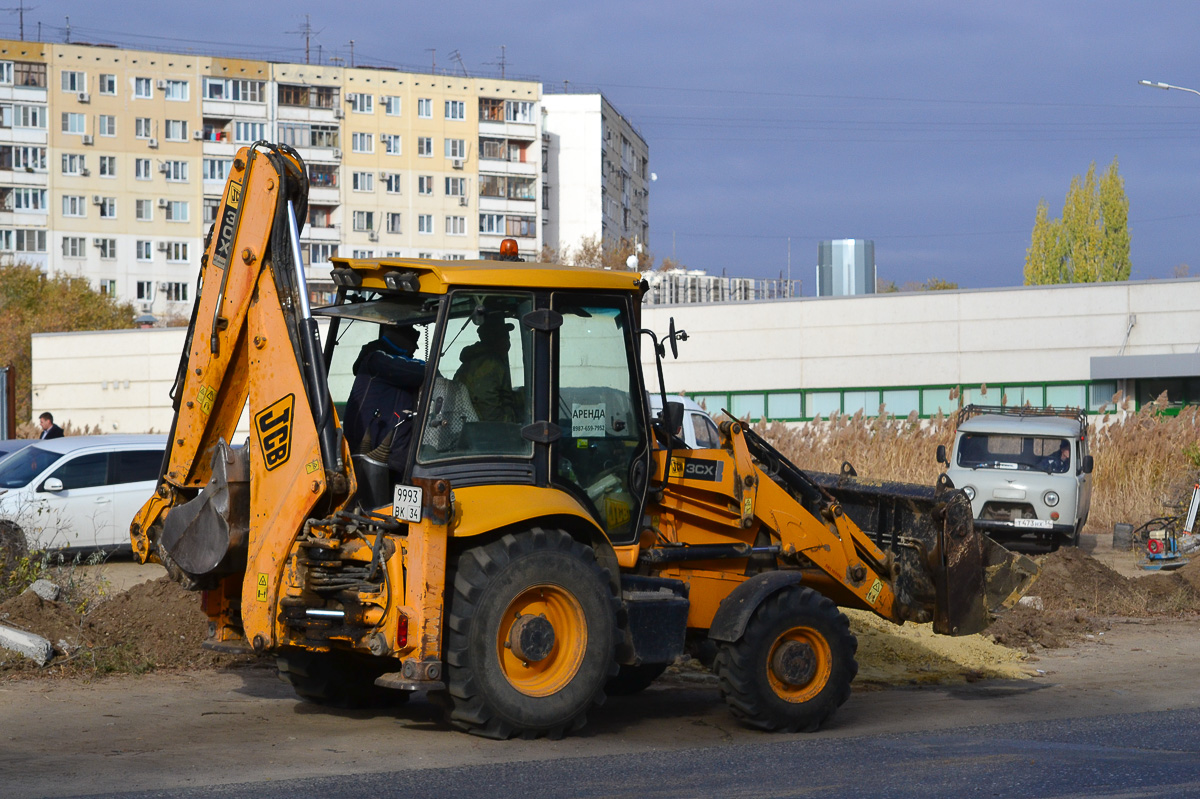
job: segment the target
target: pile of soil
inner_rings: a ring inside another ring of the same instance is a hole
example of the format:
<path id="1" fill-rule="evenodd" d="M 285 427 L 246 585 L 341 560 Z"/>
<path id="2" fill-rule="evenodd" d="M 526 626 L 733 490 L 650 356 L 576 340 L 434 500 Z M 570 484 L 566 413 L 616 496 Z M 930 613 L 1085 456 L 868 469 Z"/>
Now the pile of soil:
<path id="1" fill-rule="evenodd" d="M 1038 647 L 1059 648 L 1088 635 L 1098 634 L 1108 629 L 1108 618 L 1144 618 L 1189 616 L 1200 613 L 1200 559 L 1193 560 L 1179 570 L 1156 572 L 1133 578 L 1126 577 L 1076 548 L 1063 548 L 1038 559 L 1040 570 L 1038 577 L 1026 594 L 1026 602 L 1002 614 L 987 631 L 994 640 L 1006 646 L 1033 651 Z"/>
<path id="2" fill-rule="evenodd" d="M 200 609 L 199 594 L 185 590 L 167 577 L 139 584 L 100 603 L 90 613 L 82 614 L 65 603 L 45 600 L 30 591 L 0 604 L 0 624 L 34 633 L 50 640 L 56 649 L 48 670 L 58 674 L 103 673 L 109 672 L 138 673 L 158 669 L 202 669 L 232 665 L 249 659 L 209 652 L 199 647 L 207 633 L 207 619 Z M 21 655 L 0 649 L 0 676 L 7 672 L 27 672 L 39 668 Z"/>

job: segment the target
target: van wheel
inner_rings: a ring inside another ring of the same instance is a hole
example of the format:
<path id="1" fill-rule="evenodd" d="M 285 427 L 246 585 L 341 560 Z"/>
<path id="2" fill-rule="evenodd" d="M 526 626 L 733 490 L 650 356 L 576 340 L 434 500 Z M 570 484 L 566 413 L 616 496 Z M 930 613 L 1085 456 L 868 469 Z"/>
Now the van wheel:
<path id="1" fill-rule="evenodd" d="M 395 668 L 396 662 L 348 652 L 316 652 L 294 647 L 282 649 L 276 660 L 280 678 L 289 683 L 301 698 L 321 705 L 351 709 L 392 707 L 406 702 L 410 696 L 410 692 L 379 687 L 374 684 L 375 679 Z"/>
<path id="2" fill-rule="evenodd" d="M 536 528 L 464 552 L 459 558 L 448 602 L 446 656 L 450 724 L 483 737 L 502 739 L 514 736 L 556 738 L 583 727 L 590 706 L 603 702 L 605 682 L 616 673 L 616 602 L 607 570 L 599 565 L 592 550 L 560 530 Z"/>
<path id="3" fill-rule="evenodd" d="M 20 560 L 28 556 L 28 547 L 26 538 L 20 527 L 11 521 L 0 520 L 0 570 L 14 565 Z"/>
<path id="4" fill-rule="evenodd" d="M 721 644 L 714 666 L 722 694 L 734 715 L 749 726 L 770 731 L 815 732 L 850 696 L 850 686 L 859 669 L 856 661 L 857 639 L 850 631 L 848 621 L 831 600 L 810 588 L 792 585 L 768 597 L 752 614 L 742 638 L 735 642 Z"/>

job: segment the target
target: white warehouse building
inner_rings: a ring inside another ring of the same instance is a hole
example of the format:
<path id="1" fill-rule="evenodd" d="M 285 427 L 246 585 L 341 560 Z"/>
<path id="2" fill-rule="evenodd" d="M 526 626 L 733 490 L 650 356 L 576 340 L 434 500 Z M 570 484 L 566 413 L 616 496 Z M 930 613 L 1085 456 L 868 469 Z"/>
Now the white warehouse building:
<path id="1" fill-rule="evenodd" d="M 882 404 L 890 414 L 930 416 L 956 408 L 950 390 L 960 386 L 966 402 L 1087 406 L 1093 412 L 1121 391 L 1139 406 L 1166 391 L 1174 404 L 1200 402 L 1200 278 L 1117 283 L 908 293 L 644 307 L 642 326 L 665 335 L 671 318 L 690 334 L 677 359 L 664 362 L 667 389 L 701 399 L 712 412 L 728 407 L 736 415 L 798 422 L 834 412 L 877 414 Z M 57 420 L 113 432 L 167 431 L 172 417 L 169 389 L 177 368 L 185 332 L 183 328 L 37 335 L 32 336 L 33 415 L 49 409 Z M 648 388 L 657 387 L 649 338 L 642 338 L 642 357 Z"/>

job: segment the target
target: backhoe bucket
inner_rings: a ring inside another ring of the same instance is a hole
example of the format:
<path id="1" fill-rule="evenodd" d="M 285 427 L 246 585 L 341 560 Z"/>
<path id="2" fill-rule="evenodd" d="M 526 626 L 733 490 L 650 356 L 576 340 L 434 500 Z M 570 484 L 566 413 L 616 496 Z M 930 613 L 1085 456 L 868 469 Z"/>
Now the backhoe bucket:
<path id="1" fill-rule="evenodd" d="M 839 475 L 808 472 L 809 477 L 839 503 L 848 516 L 882 549 L 893 553 L 893 585 L 900 617 L 916 621 L 932 620 L 935 633 L 950 635 L 966 635 L 982 631 L 990 624 L 993 614 L 1016 603 L 1035 578 L 1038 568 L 1030 558 L 1007 550 L 974 528 L 970 502 L 943 474 L 935 487 L 893 482 L 870 482 L 854 478 L 852 469 Z"/>

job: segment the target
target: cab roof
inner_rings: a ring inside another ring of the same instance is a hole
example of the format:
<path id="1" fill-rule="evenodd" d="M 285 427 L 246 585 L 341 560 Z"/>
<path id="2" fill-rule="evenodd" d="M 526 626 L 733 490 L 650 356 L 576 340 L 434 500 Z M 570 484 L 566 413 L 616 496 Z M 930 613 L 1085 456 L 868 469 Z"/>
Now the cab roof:
<path id="1" fill-rule="evenodd" d="M 1006 416 L 994 414 L 985 414 L 968 419 L 958 425 L 959 432 L 1003 434 L 1027 436 L 1040 436 L 1064 438 L 1074 438 L 1080 436 L 1081 428 L 1078 420 L 1052 416 Z"/>
<path id="2" fill-rule="evenodd" d="M 571 289 L 636 292 L 641 290 L 642 278 L 638 272 L 604 270 L 554 264 L 475 260 L 450 261 L 409 258 L 355 258 L 333 257 L 332 278 L 337 285 L 373 289 L 401 288 L 422 293 L 443 294 L 456 287 L 479 287 L 530 289 Z"/>

